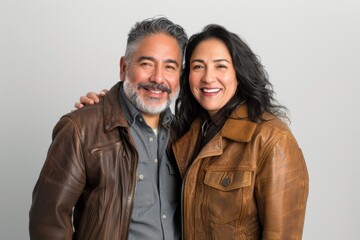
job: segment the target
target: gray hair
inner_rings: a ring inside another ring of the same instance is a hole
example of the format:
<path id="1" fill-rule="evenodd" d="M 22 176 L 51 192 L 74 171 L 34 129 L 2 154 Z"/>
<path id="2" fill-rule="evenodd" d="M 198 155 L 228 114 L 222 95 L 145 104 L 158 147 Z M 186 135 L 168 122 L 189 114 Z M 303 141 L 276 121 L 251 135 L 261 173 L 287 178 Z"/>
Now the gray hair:
<path id="1" fill-rule="evenodd" d="M 125 60 L 129 65 L 131 58 L 132 54 L 137 50 L 139 44 L 143 39 L 149 35 L 155 34 L 162 33 L 166 34 L 176 39 L 179 47 L 182 61 L 183 62 L 185 48 L 188 40 L 188 37 L 184 29 L 179 25 L 174 23 L 165 17 L 159 17 L 157 18 L 152 18 L 146 19 L 140 22 L 138 22 L 133 26 L 128 35 L 126 51 L 125 52 Z"/>

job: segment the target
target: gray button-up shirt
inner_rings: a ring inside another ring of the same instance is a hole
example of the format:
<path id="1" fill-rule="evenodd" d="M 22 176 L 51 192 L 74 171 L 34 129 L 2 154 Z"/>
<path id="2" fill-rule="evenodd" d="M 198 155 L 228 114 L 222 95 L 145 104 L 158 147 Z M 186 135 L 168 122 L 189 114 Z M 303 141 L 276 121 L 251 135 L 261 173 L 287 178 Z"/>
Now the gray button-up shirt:
<path id="1" fill-rule="evenodd" d="M 135 143 L 139 158 L 137 169 L 137 179 L 128 239 L 133 240 L 149 239 L 160 240 L 180 239 L 181 226 L 178 218 L 180 197 L 179 193 L 180 183 L 175 164 L 170 161 L 166 153 L 166 149 L 170 134 L 170 124 L 173 119 L 173 115 L 168 108 L 161 116 L 157 131 L 157 135 L 146 123 L 143 117 L 135 107 L 129 101 L 121 88 L 120 93 L 120 103 L 124 110 L 124 114 L 130 126 L 130 133 Z"/>

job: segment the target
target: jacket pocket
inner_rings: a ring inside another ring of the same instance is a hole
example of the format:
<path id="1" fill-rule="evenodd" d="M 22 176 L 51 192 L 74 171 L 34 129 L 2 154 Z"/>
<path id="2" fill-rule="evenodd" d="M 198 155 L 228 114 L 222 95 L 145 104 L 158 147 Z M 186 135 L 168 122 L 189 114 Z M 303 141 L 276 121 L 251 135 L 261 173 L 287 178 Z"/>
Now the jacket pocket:
<path id="1" fill-rule="evenodd" d="M 204 181 L 206 194 L 206 198 L 204 207 L 207 208 L 207 213 L 210 221 L 221 224 L 229 222 L 240 218 L 243 207 L 244 198 L 248 198 L 249 191 L 247 191 L 251 185 L 252 177 L 252 171 L 240 170 L 219 171 L 207 169 L 205 174 Z"/>
<path id="2" fill-rule="evenodd" d="M 122 176 L 126 179 L 131 179 L 129 175 L 125 177 L 124 174 L 129 174 L 121 169 L 128 169 L 130 161 L 126 156 L 126 150 L 122 142 L 115 142 L 104 145 L 94 146 L 88 150 L 89 154 L 85 162 L 88 185 L 92 187 L 98 187 L 113 191 L 117 184 L 121 183 L 118 177 Z"/>

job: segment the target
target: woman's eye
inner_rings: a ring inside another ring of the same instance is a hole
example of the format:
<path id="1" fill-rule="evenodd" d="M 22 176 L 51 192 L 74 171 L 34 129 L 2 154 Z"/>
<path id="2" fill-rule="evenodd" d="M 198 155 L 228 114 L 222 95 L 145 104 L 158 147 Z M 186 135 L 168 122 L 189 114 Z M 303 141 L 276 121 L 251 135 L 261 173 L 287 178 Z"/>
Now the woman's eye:
<path id="1" fill-rule="evenodd" d="M 200 65 L 195 65 L 191 68 L 194 70 L 200 69 L 204 67 Z"/>

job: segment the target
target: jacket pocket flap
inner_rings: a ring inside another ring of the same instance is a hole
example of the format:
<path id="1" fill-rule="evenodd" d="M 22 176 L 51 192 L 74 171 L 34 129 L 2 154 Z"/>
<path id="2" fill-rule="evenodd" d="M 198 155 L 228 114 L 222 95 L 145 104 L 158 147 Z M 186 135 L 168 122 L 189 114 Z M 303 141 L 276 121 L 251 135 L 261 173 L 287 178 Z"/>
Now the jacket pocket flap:
<path id="1" fill-rule="evenodd" d="M 222 191 L 228 191 L 244 187 L 250 186 L 251 184 L 251 171 L 207 171 L 205 175 L 204 183 L 207 185 Z"/>

